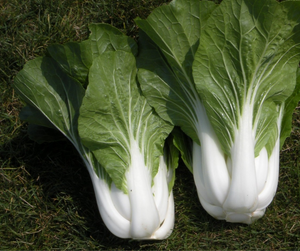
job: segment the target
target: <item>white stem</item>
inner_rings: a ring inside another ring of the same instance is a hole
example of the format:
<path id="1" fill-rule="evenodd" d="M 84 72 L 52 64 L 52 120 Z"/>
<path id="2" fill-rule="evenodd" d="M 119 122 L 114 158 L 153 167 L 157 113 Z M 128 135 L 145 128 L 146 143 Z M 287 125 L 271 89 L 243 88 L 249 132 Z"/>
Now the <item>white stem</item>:
<path id="1" fill-rule="evenodd" d="M 115 207 L 111 197 L 110 190 L 107 183 L 96 175 L 91 165 L 88 169 L 92 182 L 94 189 L 96 199 L 100 214 L 106 226 L 112 233 L 118 237 L 123 238 L 131 238 L 130 227 L 130 221 L 123 217 L 118 211 Z"/>
<path id="2" fill-rule="evenodd" d="M 276 144 L 269 159 L 268 170 L 268 172 L 266 182 L 263 191 L 259 194 L 258 198 L 259 200 L 258 209 L 263 209 L 267 207 L 272 201 L 275 195 L 277 188 L 279 173 L 279 164 L 280 144 L 280 137 L 277 138 Z"/>
<path id="3" fill-rule="evenodd" d="M 126 173 L 127 188 L 129 196 L 131 207 L 131 219 L 130 234 L 132 238 L 140 239 L 151 238 L 152 234 L 159 228 L 160 222 L 159 214 L 153 197 L 151 186 L 151 175 L 150 171 L 146 166 L 144 160 L 144 155 L 140 151 L 138 144 L 138 142 L 133 139 L 130 142 L 131 147 L 130 151 L 131 155 L 131 163 L 129 169 Z"/>
<path id="4" fill-rule="evenodd" d="M 255 166 L 257 181 L 257 191 L 259 195 L 263 190 L 265 186 L 268 176 L 269 158 L 266 148 L 264 147 L 260 152 L 259 154 L 260 155 L 255 158 Z"/>
<path id="5" fill-rule="evenodd" d="M 198 193 L 203 193 L 202 189 L 204 188 L 207 192 L 206 196 L 203 195 L 201 196 L 206 198 L 208 203 L 218 206 L 222 205 L 226 197 L 230 183 L 230 179 L 227 168 L 224 154 L 222 150 L 218 139 L 209 121 L 205 110 L 202 104 L 200 102 L 197 109 L 199 121 L 198 126 L 198 136 L 201 143 L 201 147 L 194 143 L 193 146 L 193 167 L 194 179 L 197 187 Z M 196 150 L 199 149 L 199 152 Z"/>
<path id="6" fill-rule="evenodd" d="M 163 156 L 160 157 L 160 162 L 158 171 L 155 177 L 154 178 L 154 183 L 152 187 L 152 195 L 153 193 L 155 203 L 158 210 L 160 220 L 160 224 L 163 222 L 166 216 L 168 210 L 169 198 L 169 194 L 167 178 L 167 168 L 165 160 Z"/>
<path id="7" fill-rule="evenodd" d="M 152 239 L 164 239 L 168 238 L 171 234 L 173 230 L 174 227 L 175 213 L 173 193 L 171 190 L 168 201 L 168 208 L 163 223 L 157 231 L 152 235 Z"/>
<path id="8" fill-rule="evenodd" d="M 151 175 L 149 170 L 144 163 L 144 157 L 140 150 L 136 141 L 131 141 L 131 164 L 126 174 L 126 178 L 128 190 L 128 194 L 125 194 L 112 183 L 110 188 L 105 179 L 98 177 L 93 169 L 92 164 L 88 159 L 83 159 L 91 178 L 99 211 L 104 222 L 108 229 L 116 236 L 122 238 L 145 239 L 165 239 L 171 234 L 174 226 L 174 204 L 173 193 L 168 191 L 168 184 L 167 167 L 162 156 L 160 162 L 159 170 L 154 179 L 154 186 L 151 188 Z"/>
<path id="9" fill-rule="evenodd" d="M 279 158 L 280 152 L 280 136 L 281 124 L 283 116 L 283 113 L 285 106 L 283 103 L 279 109 L 279 115 L 277 119 L 278 138 L 274 147 L 271 155 L 269 159 L 268 168 L 268 172 L 266 181 L 265 186 L 263 190 L 259 195 L 259 200 L 258 209 L 263 209 L 267 207 L 272 201 L 275 195 L 277 188 L 279 176 L 279 166 L 280 162 Z"/>
<path id="10" fill-rule="evenodd" d="M 254 156 L 255 139 L 252 128 L 252 109 L 251 105 L 246 103 L 243 108 L 243 111 L 239 121 L 239 128 L 236 130 L 234 142 L 231 150 L 232 176 L 228 195 L 224 204 L 224 208 L 227 212 L 248 213 L 255 211 L 258 201 L 257 186 L 255 164 L 255 154 Z"/>
<path id="11" fill-rule="evenodd" d="M 116 187 L 114 183 L 112 183 L 111 186 L 110 191 L 111 197 L 115 207 L 122 216 L 129 221 L 131 220 L 131 208 L 130 203 L 129 196 L 126 194 L 121 190 Z"/>

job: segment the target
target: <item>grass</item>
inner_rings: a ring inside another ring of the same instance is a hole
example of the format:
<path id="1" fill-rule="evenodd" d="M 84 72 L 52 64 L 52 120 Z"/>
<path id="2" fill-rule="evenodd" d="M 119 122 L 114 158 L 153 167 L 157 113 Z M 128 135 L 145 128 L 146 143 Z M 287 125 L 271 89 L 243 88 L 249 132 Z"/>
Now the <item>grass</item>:
<path id="1" fill-rule="evenodd" d="M 178 170 L 174 192 L 176 212 L 175 229 L 170 237 L 163 241 L 142 241 L 124 240 L 113 236 L 106 228 L 102 221 L 97 208 L 92 187 L 88 174 L 75 150 L 68 142 L 56 142 L 40 145 L 31 141 L 26 134 L 27 125 L 19 120 L 18 115 L 22 105 L 12 88 L 13 80 L 16 74 L 27 61 L 43 54 L 50 43 L 64 43 L 68 41 L 79 41 L 87 38 L 88 34 L 87 24 L 94 22 L 104 22 L 114 25 L 129 35 L 136 38 L 137 28 L 132 20 L 138 16 L 145 18 L 156 7 L 170 1 L 166 0 L 104 0 L 100 1 L 92 0 L 54 0 L 50 1 L 40 0 L 11 0 L 0 2 L 0 175 L 0 250 L 78 249 L 82 250 L 105 249 L 136 250 L 153 250 L 232 249 L 237 250 L 253 249 L 284 250 L 300 248 L 300 116 L 300 108 L 295 109 L 293 120 L 293 132 L 286 142 L 281 153 L 279 182 L 277 194 L 264 217 L 252 225 L 232 224 L 215 220 L 204 211 L 199 203 L 191 173 L 182 165 Z"/>

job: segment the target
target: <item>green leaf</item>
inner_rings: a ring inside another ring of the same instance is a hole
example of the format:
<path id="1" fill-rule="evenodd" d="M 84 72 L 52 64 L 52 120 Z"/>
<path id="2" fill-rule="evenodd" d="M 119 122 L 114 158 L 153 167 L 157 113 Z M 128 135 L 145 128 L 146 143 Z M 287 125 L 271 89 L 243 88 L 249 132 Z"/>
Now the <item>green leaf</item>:
<path id="1" fill-rule="evenodd" d="M 197 133 L 197 129 L 195 125 L 197 119 L 195 112 L 191 107 L 193 107 L 197 101 L 197 96 L 194 100 L 190 96 L 191 90 L 185 92 L 185 87 L 178 84 L 178 79 L 172 70 L 163 58 L 163 56 L 156 45 L 144 33 L 140 33 L 140 51 L 137 63 L 139 69 L 138 78 L 141 85 L 141 88 L 149 103 L 162 118 L 170 123 L 180 125 L 182 129 L 191 137 L 197 141 L 198 140 Z"/>
<path id="2" fill-rule="evenodd" d="M 171 192 L 173 187 L 174 187 L 175 181 L 175 171 L 179 164 L 180 153 L 178 149 L 175 145 L 174 134 L 173 134 L 176 129 L 175 127 L 172 132 L 168 137 L 166 140 L 164 148 L 164 157 L 166 160 L 166 164 L 169 170 L 171 169 L 171 172 L 169 172 L 168 176 L 168 186 L 169 192 Z"/>
<path id="3" fill-rule="evenodd" d="M 165 122 L 156 115 L 138 88 L 136 78 L 136 64 L 134 56 L 130 53 L 122 51 L 116 51 L 114 52 L 105 52 L 102 56 L 95 59 L 90 69 L 89 78 L 89 84 L 80 110 L 79 125 L 79 133 L 85 146 L 87 146 L 95 155 L 100 164 L 104 167 L 117 187 L 127 193 L 126 179 L 125 175 L 135 157 L 133 154 L 142 154 L 144 163 L 148 168 L 152 178 L 157 174 L 159 163 L 159 156 L 163 156 L 163 149 L 164 141 L 172 129 L 172 126 Z M 132 150 L 137 143 L 140 153 L 138 153 Z"/>
<path id="4" fill-rule="evenodd" d="M 192 79 L 192 64 L 199 42 L 199 38 L 201 34 L 201 31 L 205 25 L 206 20 L 212 11 L 217 6 L 212 2 L 208 1 L 190 0 L 177 0 L 172 2 L 168 5 L 162 6 L 151 13 L 146 20 L 136 19 L 136 22 L 141 29 L 153 40 L 163 53 L 168 62 L 179 77 L 186 81 Z"/>
<path id="5" fill-rule="evenodd" d="M 91 47 L 90 45 L 90 41 L 87 40 L 80 43 L 72 42 L 67 43 L 63 45 L 56 44 L 50 45 L 47 49 L 48 54 L 60 65 L 62 69 L 72 77 L 79 81 L 85 88 L 88 83 L 88 72 L 93 60 L 92 55 Z"/>
<path id="6" fill-rule="evenodd" d="M 167 5 L 156 9 L 146 20 L 136 19 L 136 22 L 143 31 L 140 35 L 139 46 L 140 50 L 138 60 L 139 75 L 138 75 L 142 90 L 148 101 L 162 118 L 176 125 L 180 126 L 182 130 L 194 140 L 200 144 L 197 134 L 197 113 L 200 100 L 195 89 L 192 73 L 192 64 L 199 42 L 199 38 L 209 16 L 211 12 L 218 6 L 209 1 L 187 0 L 176 0 Z"/>
<path id="7" fill-rule="evenodd" d="M 280 106 L 275 104 L 274 102 L 266 101 L 265 101 L 262 107 L 261 112 L 258 123 L 257 124 L 255 139 L 255 157 L 256 157 L 260 154 L 261 149 L 267 145 L 269 147 L 266 147 L 269 155 L 270 156 L 277 140 L 280 132 L 279 130 L 278 123 Z M 278 117 L 274 116 L 274 114 L 277 115 L 278 113 Z M 271 140 L 270 144 L 267 143 Z"/>
<path id="8" fill-rule="evenodd" d="M 56 44 L 50 45 L 47 49 L 48 53 L 52 58 L 56 60 L 63 70 L 69 74 L 73 78 L 82 83 L 85 88 L 88 83 L 88 75 L 89 69 L 92 64 L 93 60 L 106 51 L 110 51 L 121 50 L 131 52 L 135 55 L 137 54 L 137 45 L 135 41 L 131 38 L 122 33 L 121 31 L 114 27 L 110 25 L 106 24 L 90 24 L 89 27 L 91 33 L 88 40 L 83 41 L 79 43 L 71 42 L 61 45 Z"/>
<path id="9" fill-rule="evenodd" d="M 187 136 L 177 127 L 176 126 L 172 132 L 174 146 L 180 151 L 181 157 L 187 168 L 192 172 L 193 172 L 193 167 L 192 144 L 192 140 Z"/>
<path id="10" fill-rule="evenodd" d="M 28 125 L 27 132 L 29 136 L 30 139 L 40 144 L 46 142 L 53 142 L 57 141 L 66 140 L 66 137 L 61 133 L 56 128 L 39 109 L 33 106 L 27 105 L 23 107 L 19 115 L 21 120 L 25 121 L 29 123 Z"/>
<path id="11" fill-rule="evenodd" d="M 300 69 L 298 68 L 297 72 L 296 85 L 293 93 L 286 101 L 284 105 L 284 113 L 282 114 L 282 118 L 280 138 L 280 146 L 282 147 L 286 138 L 289 137 L 292 129 L 292 116 L 296 106 L 297 106 L 300 100 Z"/>
<path id="12" fill-rule="evenodd" d="M 257 1 L 247 0 L 239 0 L 237 1 L 223 1 L 217 9 L 211 15 L 201 36 L 200 43 L 193 66 L 193 72 L 197 89 L 204 103 L 207 113 L 225 152 L 230 156 L 230 149 L 235 139 L 235 133 L 239 128 L 240 119 L 243 115 L 246 106 L 251 106 L 253 129 L 260 128 L 255 134 L 259 133 L 264 139 L 255 139 L 260 143 L 255 145 L 255 152 L 258 153 L 263 145 L 275 130 L 260 126 L 270 124 L 269 128 L 274 128 L 279 114 L 278 109 L 270 108 L 270 102 L 281 105 L 292 93 L 296 82 L 295 75 L 300 57 L 300 18 L 299 14 L 300 8 L 300 1 L 287 1 L 280 3 L 274 0 Z M 262 123 L 267 117 L 269 121 Z M 270 112 L 266 118 L 266 111 Z M 268 149 L 269 153 L 273 149 Z"/>
<path id="13" fill-rule="evenodd" d="M 131 38 L 122 33 L 121 31 L 114 27 L 110 25 L 106 24 L 90 24 L 89 27 L 91 33 L 89 37 L 93 60 L 98 56 L 107 51 L 113 51 L 120 50 L 130 52 L 134 55 L 137 55 L 138 50 L 136 42 Z"/>
<path id="14" fill-rule="evenodd" d="M 98 163 L 94 161 L 94 157 L 82 144 L 78 134 L 78 121 L 79 111 L 85 92 L 85 88 L 88 83 L 88 73 L 94 59 L 98 57 L 105 51 L 120 50 L 137 53 L 137 45 L 133 39 L 127 37 L 117 29 L 107 24 L 91 24 L 90 29 L 91 33 L 88 40 L 78 43 L 71 42 L 64 45 L 51 45 L 48 49 L 47 55 L 30 61 L 25 65 L 23 70 L 19 72 L 15 79 L 14 87 L 21 98 L 27 104 L 20 113 L 20 117 L 31 124 L 28 129 L 31 138 L 38 142 L 49 141 L 49 137 L 45 135 L 45 127 L 56 129 L 70 140 L 81 155 L 88 168 L 93 167 L 96 174 L 103 178 L 109 183 L 111 182 L 104 170 Z"/>
<path id="15" fill-rule="evenodd" d="M 77 130 L 77 121 L 79 113 L 79 109 L 85 92 L 81 85 L 76 81 L 63 72 L 56 62 L 51 57 L 41 57 L 28 62 L 25 66 L 23 70 L 19 72 L 15 79 L 14 87 L 20 96 L 31 107 L 31 112 L 37 113 L 36 109 L 44 116 L 43 121 L 45 118 L 56 128 L 61 132 L 76 146 L 79 141 Z M 32 116 L 30 120 L 37 124 L 45 125 L 46 122 L 38 122 L 40 116 L 35 119 Z"/>

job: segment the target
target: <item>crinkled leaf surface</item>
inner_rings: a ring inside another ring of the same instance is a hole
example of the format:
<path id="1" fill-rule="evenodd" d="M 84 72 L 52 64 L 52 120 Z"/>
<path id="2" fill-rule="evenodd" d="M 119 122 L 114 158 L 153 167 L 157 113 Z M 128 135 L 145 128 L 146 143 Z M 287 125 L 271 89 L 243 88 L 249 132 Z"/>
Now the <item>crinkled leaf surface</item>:
<path id="1" fill-rule="evenodd" d="M 52 45 L 48 47 L 48 52 L 47 56 L 38 58 L 28 62 L 17 76 L 15 80 L 15 87 L 18 92 L 27 105 L 21 112 L 21 119 L 34 124 L 57 129 L 70 139 L 77 137 L 77 121 L 80 107 L 85 91 L 78 83 L 87 84 L 87 76 L 91 65 L 94 59 L 104 52 L 112 50 L 123 50 L 137 54 L 137 46 L 133 39 L 129 38 L 117 29 L 107 24 L 91 24 L 89 27 L 91 32 L 89 39 L 79 43 L 71 42 L 64 45 Z"/>
<path id="2" fill-rule="evenodd" d="M 149 102 L 155 109 L 161 117 L 168 121 L 181 127 L 184 132 L 199 143 L 196 126 L 197 120 L 197 109 L 199 98 L 195 88 L 192 73 L 192 65 L 197 48 L 199 44 L 199 38 L 209 16 L 211 12 L 215 9 L 217 5 L 210 1 L 188 0 L 176 0 L 167 5 L 156 9 L 146 20 L 136 19 L 136 22 L 145 34 L 141 33 L 139 42 L 140 50 L 138 59 L 139 79 L 144 94 Z"/>
<path id="3" fill-rule="evenodd" d="M 71 42 L 61 45 L 57 44 L 51 45 L 47 48 L 49 55 L 58 62 L 62 69 L 85 86 L 89 83 L 87 78 L 90 66 L 92 65 L 93 60 L 106 51 L 110 51 L 121 50 L 131 52 L 135 55 L 137 54 L 137 45 L 133 39 L 129 37 L 124 34 L 119 30 L 111 25 L 105 24 L 90 24 L 89 27 L 90 32 L 89 39 L 79 43 Z"/>
<path id="4" fill-rule="evenodd" d="M 65 135 L 75 146 L 79 141 L 77 130 L 77 121 L 79 113 L 79 109 L 85 92 L 81 85 L 75 80 L 67 75 L 51 57 L 41 57 L 28 62 L 23 69 L 16 77 L 14 86 L 20 96 L 27 104 L 34 108 L 26 108 L 27 113 L 31 109 L 32 115 L 30 118 L 31 122 L 39 124 L 45 119 L 40 119 L 41 114 L 57 129 Z M 35 119 L 34 114 L 40 114 Z M 43 122 L 43 125 L 47 124 Z"/>
<path id="5" fill-rule="evenodd" d="M 82 155 L 90 155 L 86 157 L 91 161 L 96 173 L 104 175 L 102 168 L 98 163 L 94 161 L 93 157 L 86 148 L 82 145 L 78 135 L 78 121 L 79 111 L 85 92 L 85 88 L 88 80 L 87 76 L 93 60 L 106 51 L 115 50 L 122 50 L 134 53 L 137 53 L 137 46 L 133 39 L 130 39 L 114 27 L 104 24 L 92 24 L 90 27 L 91 33 L 89 39 L 79 43 L 68 43 L 64 45 L 51 45 L 46 56 L 37 58 L 28 62 L 15 78 L 14 86 L 17 92 L 26 105 L 22 110 L 20 114 L 21 119 L 39 126 L 30 126 L 29 131 L 31 137 L 38 142 L 49 141 L 49 137 L 45 133 L 45 127 L 53 128 L 59 131 L 68 138 Z"/>
<path id="6" fill-rule="evenodd" d="M 216 132 L 224 150 L 228 154 L 234 139 L 235 130 L 239 128 L 239 119 L 243 114 L 245 104 L 249 105 L 253 112 L 253 128 L 256 139 L 255 151 L 256 156 L 266 144 L 269 138 L 276 130 L 280 107 L 293 92 L 295 87 L 297 66 L 300 59 L 300 1 L 287 1 L 280 3 L 274 0 L 257 1 L 249 0 L 224 1 L 212 14 L 207 22 L 205 29 L 201 34 L 200 45 L 196 54 L 193 69 L 193 74 L 198 92 L 203 100 L 210 120 Z M 273 150 L 268 148 L 269 153 Z"/>
<path id="7" fill-rule="evenodd" d="M 134 142 L 138 142 L 139 149 L 144 156 L 145 165 L 149 168 L 152 178 L 156 175 L 159 164 L 159 156 L 163 155 L 163 149 L 164 141 L 173 127 L 156 115 L 138 88 L 136 78 L 136 62 L 134 57 L 131 53 L 120 51 L 103 53 L 102 56 L 95 59 L 90 69 L 89 78 L 89 84 L 80 110 L 79 125 L 79 133 L 84 143 L 95 155 L 100 164 L 104 167 L 117 187 L 127 193 L 125 174 L 131 163 L 131 147 Z"/>
<path id="8" fill-rule="evenodd" d="M 284 113 L 282 119 L 281 127 L 280 140 L 281 148 L 286 138 L 290 135 L 292 128 L 292 116 L 295 108 L 298 104 L 300 99 L 300 68 L 298 68 L 295 89 L 292 95 L 286 100 L 285 105 Z"/>

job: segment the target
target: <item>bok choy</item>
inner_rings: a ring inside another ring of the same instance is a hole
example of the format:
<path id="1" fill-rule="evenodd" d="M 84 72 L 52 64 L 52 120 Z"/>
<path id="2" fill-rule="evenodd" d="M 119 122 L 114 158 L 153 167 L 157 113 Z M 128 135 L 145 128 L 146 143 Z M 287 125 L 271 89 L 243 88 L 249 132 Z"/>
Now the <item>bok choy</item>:
<path id="1" fill-rule="evenodd" d="M 158 8 L 145 20 L 135 19 L 142 31 L 139 42 L 140 52 L 138 60 L 139 78 L 143 92 L 149 102 L 163 119 L 181 128 L 183 132 L 191 138 L 192 143 L 179 150 L 184 152 L 185 161 L 193 174 L 201 204 L 213 217 L 233 222 L 251 223 L 262 216 L 275 195 L 278 181 L 279 165 L 279 151 L 285 139 L 290 134 L 292 112 L 299 100 L 299 72 L 298 67 L 300 59 L 300 1 L 286 1 L 279 3 L 274 0 L 255 1 L 251 0 L 223 0 L 219 6 L 210 1 L 187 0 L 174 0 L 169 5 Z"/>
<path id="2" fill-rule="evenodd" d="M 31 136 L 41 142 L 47 139 L 37 135 L 37 128 L 50 128 L 60 132 L 72 143 L 80 155 L 88 171 L 92 181 L 99 210 L 105 224 L 112 233 L 121 238 L 148 239 L 164 239 L 171 234 L 174 222 L 174 204 L 172 190 L 178 158 L 178 152 L 172 144 L 172 140 L 165 141 L 172 130 L 173 126 L 156 115 L 141 93 L 137 84 L 135 56 L 137 52 L 137 46 L 134 40 L 124 35 L 117 29 L 105 24 L 90 25 L 91 34 L 88 40 L 78 43 L 68 43 L 64 45 L 53 45 L 49 47 L 46 56 L 37 58 L 26 63 L 23 69 L 16 76 L 14 85 L 15 89 L 26 104 L 20 115 L 22 119 L 34 125 Z"/>

